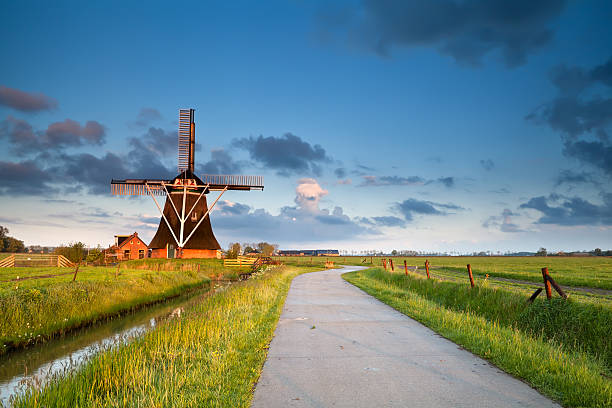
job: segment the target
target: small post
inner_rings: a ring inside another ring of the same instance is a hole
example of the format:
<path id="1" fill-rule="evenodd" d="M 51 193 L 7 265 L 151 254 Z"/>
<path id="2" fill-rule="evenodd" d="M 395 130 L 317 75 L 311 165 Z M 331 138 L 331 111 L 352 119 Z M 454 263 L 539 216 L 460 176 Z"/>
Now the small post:
<path id="1" fill-rule="evenodd" d="M 551 299 L 552 298 L 552 294 L 551 285 L 549 280 L 548 267 L 547 269 L 546 267 L 541 269 L 543 277 L 546 293 L 547 299 Z"/>
<path id="2" fill-rule="evenodd" d="M 373 264 L 373 259 L 371 255 L 370 260 L 370 264 Z"/>
<path id="3" fill-rule="evenodd" d="M 427 260 L 426 259 L 425 264 L 426 274 L 428 279 L 430 278 L 429 271 L 429 261 Z"/>
<path id="4" fill-rule="evenodd" d="M 382 263 L 384 267 L 385 271 L 387 271 L 387 266 L 386 259 L 383 258 L 382 261 Z"/>
<path id="5" fill-rule="evenodd" d="M 115 274 L 115 278 L 117 279 L 119 271 L 120 264 L 118 262 Z"/>
<path id="6" fill-rule="evenodd" d="M 393 271 L 394 273 L 394 265 L 392 257 L 391 259 L 390 257 L 389 261 L 392 273 Z"/>
<path id="7" fill-rule="evenodd" d="M 79 265 L 77 264 L 73 277 L 73 281 L 72 279 L 73 283 L 76 279 L 79 268 Z"/>
<path id="8" fill-rule="evenodd" d="M 404 262 L 405 275 L 408 275 L 407 261 L 405 259 Z"/>
<path id="9" fill-rule="evenodd" d="M 469 264 L 467 264 L 467 268 L 469 276 L 471 287 L 474 288 L 475 286 L 472 272 L 471 265 Z"/>
<path id="10" fill-rule="evenodd" d="M 538 288 L 531 296 L 528 300 L 527 302 L 530 303 L 532 303 L 542 291 L 543 290 L 542 288 Z"/>
<path id="11" fill-rule="evenodd" d="M 554 280 L 548 273 L 546 278 L 547 280 L 557 292 L 559 295 L 565 299 L 568 297 L 562 289 Z"/>

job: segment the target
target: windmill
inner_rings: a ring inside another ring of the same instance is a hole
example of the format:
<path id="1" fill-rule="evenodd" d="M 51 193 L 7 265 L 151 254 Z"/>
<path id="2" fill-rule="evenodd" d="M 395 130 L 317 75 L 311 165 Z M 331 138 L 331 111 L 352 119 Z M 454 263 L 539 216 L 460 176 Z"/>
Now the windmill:
<path id="1" fill-rule="evenodd" d="M 212 231 L 209 214 L 224 193 L 229 190 L 263 190 L 263 176 L 227 175 L 203 175 L 199 177 L 194 174 L 195 132 L 194 109 L 180 109 L 179 114 L 178 153 L 178 175 L 172 180 L 152 179 L 111 180 L 111 191 L 113 195 L 150 195 L 161 215 L 158 229 L 149 246 L 152 258 L 215 258 L 220 247 Z M 208 208 L 206 197 L 212 191 L 220 193 Z M 167 196 L 163 211 L 156 197 Z"/>

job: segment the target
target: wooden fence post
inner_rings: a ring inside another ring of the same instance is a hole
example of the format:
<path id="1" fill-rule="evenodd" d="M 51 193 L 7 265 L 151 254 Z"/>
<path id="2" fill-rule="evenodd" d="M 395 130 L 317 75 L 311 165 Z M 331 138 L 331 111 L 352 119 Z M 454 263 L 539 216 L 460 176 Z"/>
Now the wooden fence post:
<path id="1" fill-rule="evenodd" d="M 541 269 L 543 277 L 546 293 L 547 299 L 551 299 L 552 297 L 551 285 L 549 280 L 548 277 L 548 267 L 547 269 L 546 267 Z"/>
<path id="2" fill-rule="evenodd" d="M 120 264 L 118 262 L 115 274 L 115 278 L 117 279 L 119 271 Z M 159 272 L 159 269 L 158 270 Z"/>
<path id="3" fill-rule="evenodd" d="M 389 259 L 391 270 L 393 273 L 394 271 L 394 266 L 393 259 Z"/>
<path id="4" fill-rule="evenodd" d="M 426 274 L 428 279 L 430 278 L 429 271 L 429 261 L 427 260 L 426 259 L 425 264 Z"/>
<path id="5" fill-rule="evenodd" d="M 79 268 L 79 265 L 77 265 L 73 276 L 73 281 L 72 279 L 73 283 L 76 279 Z"/>
<path id="6" fill-rule="evenodd" d="M 387 270 L 387 265 L 385 257 L 384 259 L 383 257 L 382 262 L 383 266 L 385 270 L 386 272 Z"/>
<path id="7" fill-rule="evenodd" d="M 556 290 L 559 295 L 565 299 L 568 297 L 562 289 L 554 280 L 548 273 L 548 272 L 547 268 L 542 268 L 547 270 L 546 271 L 545 281 L 547 281 L 549 285 L 548 290 L 550 289 L 550 284 Z"/>
<path id="8" fill-rule="evenodd" d="M 538 288 L 531 296 L 528 300 L 527 302 L 530 303 L 532 303 L 542 291 L 543 290 L 542 288 Z"/>
<path id="9" fill-rule="evenodd" d="M 467 268 L 469 276 L 471 287 L 474 288 L 475 286 L 472 272 L 471 265 L 469 264 L 467 264 Z"/>
<path id="10" fill-rule="evenodd" d="M 404 262 L 405 275 L 408 275 L 407 261 L 405 259 Z"/>
<path id="11" fill-rule="evenodd" d="M 371 255 L 370 260 L 370 264 L 373 264 L 373 260 Z"/>

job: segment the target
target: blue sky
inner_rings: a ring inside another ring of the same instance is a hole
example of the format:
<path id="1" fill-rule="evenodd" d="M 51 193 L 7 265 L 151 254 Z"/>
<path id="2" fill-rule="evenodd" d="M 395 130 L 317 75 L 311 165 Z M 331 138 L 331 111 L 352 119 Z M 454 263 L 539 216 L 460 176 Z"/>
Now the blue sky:
<path id="1" fill-rule="evenodd" d="M 612 7 L 607 1 L 561 2 L 438 1 L 407 1 L 287 2 L 184 2 L 178 7 L 166 2 L 54 2 L 3 2 L 0 8 L 0 159 L 0 224 L 28 244 L 54 245 L 75 240 L 107 246 L 114 235 L 138 231 L 146 240 L 153 236 L 159 216 L 150 198 L 118 198 L 110 196 L 110 178 L 171 177 L 176 173 L 176 125 L 179 108 L 196 108 L 197 166 L 200 173 L 264 174 L 265 192 L 229 192 L 210 216 L 216 235 L 224 247 L 231 241 L 271 241 L 283 247 L 330 247 L 342 249 L 400 249 L 450 251 L 568 249 L 612 248 L 612 145 L 609 135 L 612 119 Z"/>

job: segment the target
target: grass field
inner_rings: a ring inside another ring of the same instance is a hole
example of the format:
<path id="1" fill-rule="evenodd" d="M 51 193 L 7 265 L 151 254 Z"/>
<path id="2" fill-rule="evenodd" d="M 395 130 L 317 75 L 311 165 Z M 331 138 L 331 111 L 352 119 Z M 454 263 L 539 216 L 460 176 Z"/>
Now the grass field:
<path id="1" fill-rule="evenodd" d="M 374 268 L 370 270 L 345 274 L 345 279 L 398 310 L 420 321 L 434 330 L 471 351 L 489 360 L 511 374 L 523 379 L 545 394 L 559 401 L 565 406 L 579 407 L 583 406 L 610 407 L 612 403 L 612 346 L 610 340 L 612 332 L 612 308 L 609 303 L 595 304 L 557 298 L 552 301 L 541 299 L 530 305 L 525 302 L 526 298 L 524 294 L 485 285 L 471 289 L 463 283 L 429 280 L 410 272 L 409 276 L 387 273 L 381 268 Z"/>
<path id="2" fill-rule="evenodd" d="M 43 341 L 62 332 L 129 309 L 181 294 L 190 289 L 207 285 L 211 278 L 235 279 L 241 268 L 224 268 L 221 260 L 206 260 L 171 262 L 154 260 L 132 261 L 121 264 L 119 270 L 115 267 L 80 267 L 75 283 L 72 274 L 43 279 L 33 279 L 5 282 L 0 282 L 0 308 L 3 312 L 0 321 L 0 354 L 11 348 Z M 0 272 L 0 280 L 4 281 L 18 278 L 22 279 L 32 276 L 72 272 L 75 268 L 3 268 Z"/>
<path id="3" fill-rule="evenodd" d="M 473 272 L 476 277 L 483 277 L 487 274 L 491 277 L 497 277 L 534 282 L 542 282 L 541 268 L 547 267 L 551 276 L 561 285 L 596 288 L 612 290 L 612 257 L 427 257 L 392 257 L 396 269 L 403 268 L 404 259 L 409 266 L 417 266 L 424 270 L 425 259 L 429 260 L 432 270 L 439 270 L 463 274 L 467 274 L 466 265 L 471 264 Z M 333 260 L 337 264 L 370 266 L 371 258 L 374 266 L 381 266 L 383 257 L 340 257 L 306 257 L 279 257 L 275 258 L 289 264 L 302 265 L 314 264 L 324 265 L 326 259 Z"/>
<path id="4" fill-rule="evenodd" d="M 62 378 L 57 378 L 41 390 L 33 387 L 13 404 L 17 407 L 112 407 L 116 406 L 193 407 L 207 406 L 248 407 L 252 397 L 252 390 L 258 378 L 291 281 L 298 274 L 304 272 L 309 268 L 283 267 L 268 267 L 267 271 L 257 274 L 247 281 L 235 284 L 223 292 L 206 297 L 190 308 L 185 309 L 183 316 L 158 327 L 132 343 L 98 354 L 80 369 Z"/>

